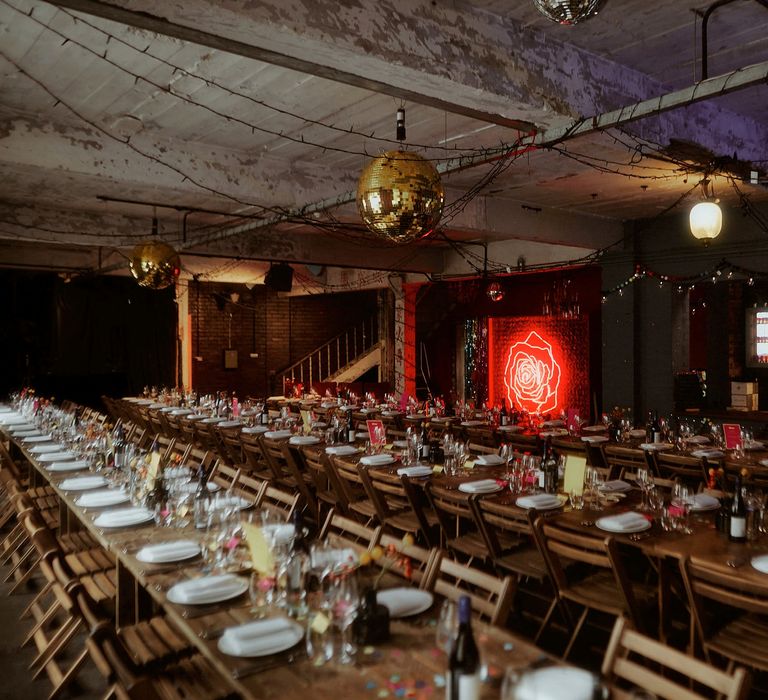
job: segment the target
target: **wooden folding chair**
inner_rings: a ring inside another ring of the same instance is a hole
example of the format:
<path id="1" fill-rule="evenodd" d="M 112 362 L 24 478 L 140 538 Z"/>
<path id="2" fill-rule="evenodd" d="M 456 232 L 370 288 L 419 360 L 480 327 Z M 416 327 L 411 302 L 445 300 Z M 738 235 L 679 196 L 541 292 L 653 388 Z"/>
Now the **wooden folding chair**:
<path id="1" fill-rule="evenodd" d="M 729 672 L 738 663 L 763 672 L 768 671 L 768 591 L 762 581 L 758 582 L 746 576 L 740 576 L 738 571 L 726 566 L 717 566 L 700 557 L 692 556 L 681 561 L 680 566 L 691 610 L 692 642 L 699 644 L 707 663 L 714 663 L 715 656 L 725 658 Z"/>
<path id="2" fill-rule="evenodd" d="M 243 469 L 258 478 L 264 479 L 275 483 L 279 483 L 278 476 L 273 470 L 270 462 L 267 461 L 264 455 L 259 435 L 243 433 L 241 431 L 240 438 L 241 448 L 244 460 Z"/>
<path id="3" fill-rule="evenodd" d="M 304 505 L 310 512 L 315 521 L 319 521 L 319 510 L 316 499 L 312 490 L 313 484 L 312 477 L 301 470 L 290 448 L 287 440 L 281 440 L 262 437 L 261 442 L 263 452 L 266 460 L 271 463 L 272 471 L 276 474 L 281 474 L 282 478 L 278 481 L 278 485 L 289 490 L 296 490 L 301 495 Z"/>
<path id="4" fill-rule="evenodd" d="M 338 511 L 343 511 L 345 506 L 338 497 L 339 488 L 338 484 L 334 485 L 330 482 L 337 477 L 329 465 L 329 457 L 324 450 L 319 450 L 314 446 L 304 446 L 298 451 L 303 463 L 303 471 L 311 476 L 314 484 L 314 494 L 318 501 L 318 507 L 322 510 L 323 503 L 327 509 L 334 509 Z"/>
<path id="5" fill-rule="evenodd" d="M 359 552 L 373 549 L 379 542 L 381 535 L 381 525 L 373 528 L 331 510 L 326 517 L 318 536 L 318 540 L 327 540 L 332 546 L 342 548 L 347 547 Z"/>
<path id="6" fill-rule="evenodd" d="M 289 521 L 291 520 L 295 511 L 300 507 L 301 501 L 301 495 L 295 492 L 291 493 L 283 490 L 269 483 L 266 489 L 264 489 L 255 505 L 264 508 L 280 515 L 284 520 Z"/>
<path id="7" fill-rule="evenodd" d="M 415 545 L 408 546 L 403 543 L 402 539 L 386 533 L 381 533 L 378 543 L 384 550 L 384 555 L 375 563 L 382 568 L 386 568 L 395 575 L 417 585 L 419 589 L 433 591 L 439 572 L 439 568 L 442 557 L 442 551 L 437 547 L 426 548 Z M 402 566 L 398 566 L 396 561 L 404 557 L 409 560 L 411 573 L 409 577 Z M 396 553 L 391 557 L 388 552 L 391 547 Z"/>
<path id="8" fill-rule="evenodd" d="M 540 550 L 545 560 L 563 617 L 573 632 L 564 652 L 563 659 L 568 657 L 591 610 L 617 616 L 626 615 L 635 627 L 641 629 L 649 628 L 643 615 L 652 609 L 657 599 L 657 589 L 645 584 L 633 584 L 625 568 L 614 538 L 592 530 L 574 530 L 562 524 L 556 519 L 539 517 L 534 524 L 533 530 Z M 572 603 L 580 606 L 582 611 L 575 624 L 571 609 Z M 554 606 L 548 613 L 537 636 L 535 642 L 551 618 Z M 572 562 L 581 562 L 582 567 L 571 566 Z"/>
<path id="9" fill-rule="evenodd" d="M 673 482 L 678 479 L 696 491 L 701 487 L 702 483 L 707 484 L 707 464 L 705 459 L 686 455 L 675 454 L 664 451 L 653 452 L 651 459 L 653 460 L 655 473 L 660 477 Z"/>
<path id="10" fill-rule="evenodd" d="M 708 698 L 720 698 L 724 700 L 741 700 L 748 697 L 750 685 L 748 673 L 741 667 L 725 672 L 633 630 L 622 616 L 616 622 L 607 648 L 602 667 L 602 676 L 614 686 L 624 686 L 633 691 L 644 690 L 663 700 L 704 700 Z M 706 694 L 698 692 L 702 685 L 707 689 Z"/>
<path id="11" fill-rule="evenodd" d="M 332 485 L 339 489 L 337 496 L 344 512 L 366 524 L 370 524 L 378 519 L 376 506 L 370 498 L 366 489 L 358 466 L 356 457 L 348 458 L 334 455 L 330 455 L 329 464 L 335 477 L 332 481 Z"/>
<path id="12" fill-rule="evenodd" d="M 654 470 L 655 466 L 649 456 L 649 452 L 644 450 L 616 445 L 610 444 L 603 444 L 603 452 L 606 464 L 610 471 L 609 479 L 618 479 L 623 478 L 624 473 L 633 473 L 639 468 L 649 468 Z"/>
<path id="13" fill-rule="evenodd" d="M 490 559 L 491 554 L 488 548 L 484 535 L 478 527 L 475 515 L 470 503 L 471 496 L 453 489 L 442 487 L 430 482 L 426 487 L 426 492 L 430 503 L 436 515 L 442 535 L 444 545 L 448 550 L 468 557 L 470 562 L 476 558 L 484 561 Z"/>
<path id="14" fill-rule="evenodd" d="M 435 592 L 457 602 L 462 595 L 470 596 L 472 609 L 484 619 L 495 625 L 505 626 L 511 608 L 514 590 L 514 582 L 510 576 L 502 577 L 494 576 L 469 565 L 460 563 L 448 557 L 440 559 L 439 572 L 434 588 Z"/>

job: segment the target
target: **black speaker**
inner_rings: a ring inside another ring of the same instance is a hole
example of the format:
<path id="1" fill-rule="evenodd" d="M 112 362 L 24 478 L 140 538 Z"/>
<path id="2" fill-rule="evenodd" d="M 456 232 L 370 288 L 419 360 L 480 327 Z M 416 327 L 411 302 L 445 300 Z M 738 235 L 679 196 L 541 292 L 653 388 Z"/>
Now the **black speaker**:
<path id="1" fill-rule="evenodd" d="M 291 266 L 286 264 L 280 263 L 270 267 L 265 277 L 265 286 L 269 289 L 276 291 L 286 292 L 290 292 L 292 288 L 292 284 L 293 270 Z"/>

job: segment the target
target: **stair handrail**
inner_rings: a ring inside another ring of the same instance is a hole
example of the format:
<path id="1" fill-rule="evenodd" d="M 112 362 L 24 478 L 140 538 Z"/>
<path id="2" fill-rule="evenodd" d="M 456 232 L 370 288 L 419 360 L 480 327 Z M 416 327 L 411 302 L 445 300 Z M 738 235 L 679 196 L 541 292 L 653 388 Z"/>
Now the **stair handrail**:
<path id="1" fill-rule="evenodd" d="M 311 387 L 314 381 L 324 381 L 323 376 L 328 377 L 338 370 L 369 350 L 379 341 L 378 334 L 378 315 L 374 314 L 349 327 L 277 373 L 282 379 L 283 394 L 285 391 L 285 384 L 288 379 L 295 383 L 298 375 L 298 381 L 304 385 L 307 378 L 309 383 L 307 388 Z M 318 378 L 314 377 L 315 358 L 317 362 Z M 358 349 L 358 334 L 360 334 L 360 346 Z M 323 372 L 323 360 L 325 360 L 325 372 Z M 335 344 L 335 353 L 331 352 Z"/>

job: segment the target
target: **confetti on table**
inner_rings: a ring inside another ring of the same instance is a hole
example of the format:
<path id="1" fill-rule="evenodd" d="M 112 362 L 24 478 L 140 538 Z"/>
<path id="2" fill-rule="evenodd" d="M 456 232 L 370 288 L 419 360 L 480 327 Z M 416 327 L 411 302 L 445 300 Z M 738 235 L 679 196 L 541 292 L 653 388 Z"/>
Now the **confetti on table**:
<path id="1" fill-rule="evenodd" d="M 446 687 L 445 686 L 446 682 L 444 676 L 440 674 L 435 674 L 434 679 L 433 678 L 435 687 L 440 688 Z"/>
<path id="2" fill-rule="evenodd" d="M 365 686 L 367 690 L 371 690 L 376 688 L 377 686 L 376 682 L 372 680 L 368 680 Z"/>
<path id="3" fill-rule="evenodd" d="M 426 686 L 426 682 L 423 680 L 417 680 L 415 684 L 415 687 L 420 689 L 425 687 Z"/>
<path id="4" fill-rule="evenodd" d="M 406 691 L 404 688 L 400 687 L 394 692 L 395 696 L 401 698 L 405 696 L 406 695 Z"/>
<path id="5" fill-rule="evenodd" d="M 396 675 L 392 675 L 389 680 L 390 680 L 391 683 L 397 683 L 399 682 L 401 678 L 400 675 L 394 674 Z"/>
<path id="6" fill-rule="evenodd" d="M 510 651 L 514 649 L 514 644 L 510 642 L 506 642 L 503 646 L 504 650 L 506 651 Z"/>
<path id="7" fill-rule="evenodd" d="M 389 692 L 387 690 L 383 689 L 381 689 L 380 691 L 379 689 L 378 696 L 380 698 L 385 698 L 389 696 Z"/>
<path id="8" fill-rule="evenodd" d="M 365 646 L 363 652 L 366 655 L 370 655 L 374 653 L 375 649 L 375 647 L 371 646 Z"/>
<path id="9" fill-rule="evenodd" d="M 480 643 L 484 643 L 488 641 L 488 636 L 485 634 L 482 634 L 478 635 L 478 640 Z"/>

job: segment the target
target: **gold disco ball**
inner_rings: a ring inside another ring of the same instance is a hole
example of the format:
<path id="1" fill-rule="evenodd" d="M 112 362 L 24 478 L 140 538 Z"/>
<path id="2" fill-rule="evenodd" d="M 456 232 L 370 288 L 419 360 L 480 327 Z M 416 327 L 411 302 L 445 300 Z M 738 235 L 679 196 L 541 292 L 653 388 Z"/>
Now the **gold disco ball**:
<path id="1" fill-rule="evenodd" d="M 163 242 L 155 241 L 137 244 L 134 248 L 130 261 L 130 271 L 140 286 L 158 290 L 163 289 L 174 283 L 180 273 L 180 257 L 173 247 Z"/>
<path id="2" fill-rule="evenodd" d="M 441 217 L 445 196 L 439 173 L 431 163 L 416 153 L 404 151 L 389 151 L 372 160 L 363 171 L 359 179 L 357 193 L 357 203 L 362 220 L 372 233 L 395 243 L 406 243 L 429 234 L 435 229 Z"/>

